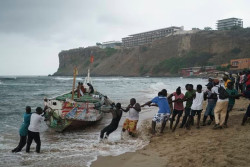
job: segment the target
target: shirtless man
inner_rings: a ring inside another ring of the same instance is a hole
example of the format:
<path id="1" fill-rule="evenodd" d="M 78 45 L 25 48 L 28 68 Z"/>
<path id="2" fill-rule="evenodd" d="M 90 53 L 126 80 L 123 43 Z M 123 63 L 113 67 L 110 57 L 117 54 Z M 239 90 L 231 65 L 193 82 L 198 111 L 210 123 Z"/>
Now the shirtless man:
<path id="1" fill-rule="evenodd" d="M 107 139 L 109 135 L 117 129 L 121 118 L 122 116 L 122 110 L 121 105 L 122 104 L 118 103 L 109 111 L 106 112 L 111 112 L 112 114 L 112 120 L 110 124 L 103 129 L 102 130 L 100 136 L 101 141 L 103 138 Z M 103 112 L 105 112 L 104 110 Z"/>

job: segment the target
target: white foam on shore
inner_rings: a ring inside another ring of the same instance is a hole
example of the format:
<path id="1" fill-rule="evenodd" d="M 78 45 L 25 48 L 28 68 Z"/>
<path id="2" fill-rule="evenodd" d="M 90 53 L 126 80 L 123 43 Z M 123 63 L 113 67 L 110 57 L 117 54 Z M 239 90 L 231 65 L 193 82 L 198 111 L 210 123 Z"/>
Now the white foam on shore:
<path id="1" fill-rule="evenodd" d="M 73 80 L 73 77 L 56 77 L 53 79 L 58 80 L 66 81 L 69 80 Z M 83 81 L 85 79 L 78 77 L 77 76 L 76 80 L 82 80 Z"/>
<path id="2" fill-rule="evenodd" d="M 123 78 L 92 78 L 93 81 L 118 81 L 122 79 Z"/>

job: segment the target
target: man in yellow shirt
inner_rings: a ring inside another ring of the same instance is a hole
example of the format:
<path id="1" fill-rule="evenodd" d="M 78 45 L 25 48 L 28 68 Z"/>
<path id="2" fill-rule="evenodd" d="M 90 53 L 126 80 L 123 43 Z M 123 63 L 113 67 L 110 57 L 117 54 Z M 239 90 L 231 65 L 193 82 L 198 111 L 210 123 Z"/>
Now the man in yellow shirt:
<path id="1" fill-rule="evenodd" d="M 227 88 L 229 82 L 231 82 L 231 81 L 226 74 L 223 78 L 225 88 Z"/>

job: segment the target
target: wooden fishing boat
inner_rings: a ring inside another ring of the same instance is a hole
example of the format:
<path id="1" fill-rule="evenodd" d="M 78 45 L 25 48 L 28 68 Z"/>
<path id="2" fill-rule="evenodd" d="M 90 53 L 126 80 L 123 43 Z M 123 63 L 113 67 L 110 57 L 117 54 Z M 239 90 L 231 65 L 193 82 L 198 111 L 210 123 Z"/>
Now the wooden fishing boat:
<path id="1" fill-rule="evenodd" d="M 92 81 L 90 77 L 90 73 L 88 68 L 88 75 L 85 79 L 84 84 L 85 89 L 86 87 L 86 93 L 84 93 L 79 97 L 76 92 L 75 85 L 75 80 L 77 72 L 75 68 L 74 75 L 73 86 L 72 91 L 61 95 L 56 97 L 45 100 L 46 114 L 46 122 L 49 127 L 54 129 L 59 132 L 66 130 L 83 128 L 89 125 L 93 124 L 102 119 L 103 115 L 103 110 L 109 110 L 112 108 L 111 103 L 107 103 L 107 100 L 111 101 L 97 90 L 90 94 L 89 95 L 88 90 L 87 82 L 88 83 L 92 84 Z"/>

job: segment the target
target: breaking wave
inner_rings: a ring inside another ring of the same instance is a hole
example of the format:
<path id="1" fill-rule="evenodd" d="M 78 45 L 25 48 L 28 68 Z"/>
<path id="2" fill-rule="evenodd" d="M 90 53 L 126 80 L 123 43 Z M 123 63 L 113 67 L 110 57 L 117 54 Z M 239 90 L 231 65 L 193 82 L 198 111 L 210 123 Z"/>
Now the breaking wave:
<path id="1" fill-rule="evenodd" d="M 56 77 L 53 79 L 58 80 L 66 81 L 69 80 L 73 80 L 73 77 Z M 76 80 L 84 80 L 81 78 L 76 78 Z"/>

